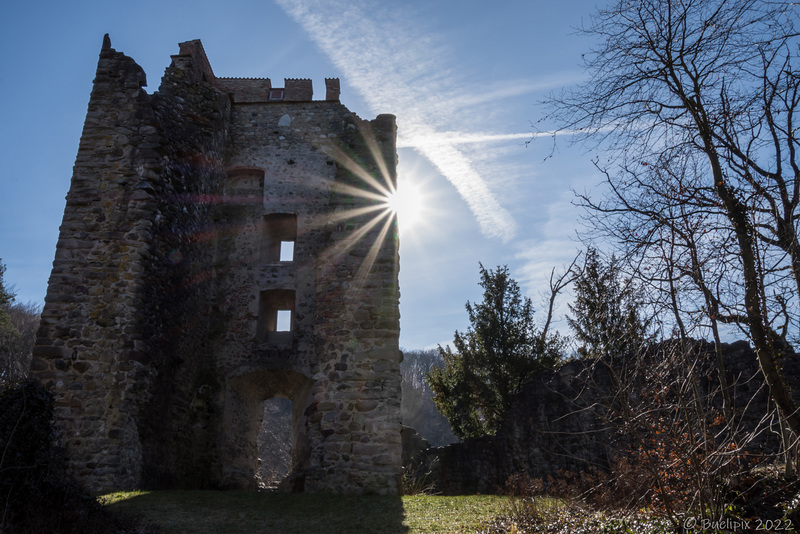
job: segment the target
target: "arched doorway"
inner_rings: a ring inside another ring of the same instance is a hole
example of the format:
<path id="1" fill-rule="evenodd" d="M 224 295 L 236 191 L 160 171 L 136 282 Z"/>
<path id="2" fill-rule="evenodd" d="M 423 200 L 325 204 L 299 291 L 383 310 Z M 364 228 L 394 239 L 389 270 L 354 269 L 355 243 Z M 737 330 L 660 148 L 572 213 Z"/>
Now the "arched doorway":
<path id="1" fill-rule="evenodd" d="M 265 434 L 264 425 L 276 424 L 281 418 L 264 417 L 272 402 L 291 404 L 290 438 L 291 442 L 288 472 L 281 480 L 271 480 L 268 484 L 289 491 L 302 491 L 303 473 L 308 463 L 309 451 L 306 432 L 305 411 L 310 402 L 312 381 L 301 373 L 281 370 L 251 370 L 229 378 L 226 386 L 224 416 L 224 444 L 222 452 L 223 468 L 223 483 L 226 488 L 247 489 L 257 489 L 262 482 L 259 471 L 259 437 Z M 277 427 L 273 434 L 281 432 Z M 276 398 L 285 400 L 269 401 Z"/>

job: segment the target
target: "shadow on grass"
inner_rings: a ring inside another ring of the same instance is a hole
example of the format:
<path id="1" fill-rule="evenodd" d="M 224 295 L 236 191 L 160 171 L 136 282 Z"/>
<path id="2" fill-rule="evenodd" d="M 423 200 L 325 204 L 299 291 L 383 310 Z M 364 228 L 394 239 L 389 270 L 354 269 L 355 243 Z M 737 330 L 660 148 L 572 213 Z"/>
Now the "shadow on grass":
<path id="1" fill-rule="evenodd" d="M 160 525 L 166 534 L 275 533 L 287 534 L 317 532 L 331 533 L 409 533 L 404 524 L 403 500 L 399 497 L 314 494 L 292 494 L 225 491 L 160 491 L 141 493 L 107 504 L 108 508 L 121 513 L 138 515 L 148 522 Z"/>

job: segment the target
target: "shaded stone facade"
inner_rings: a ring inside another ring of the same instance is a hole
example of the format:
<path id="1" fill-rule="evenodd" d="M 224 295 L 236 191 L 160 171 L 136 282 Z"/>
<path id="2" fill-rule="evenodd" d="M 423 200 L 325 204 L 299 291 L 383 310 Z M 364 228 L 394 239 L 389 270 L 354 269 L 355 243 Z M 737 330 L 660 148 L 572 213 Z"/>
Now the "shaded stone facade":
<path id="1" fill-rule="evenodd" d="M 283 488 L 310 491 L 398 493 L 401 460 L 398 250 L 396 218 L 384 207 L 387 194 L 396 187 L 396 125 L 391 114 L 363 121 L 339 102 L 339 80 L 326 80 L 326 100 L 314 101 L 311 80 L 286 80 L 284 88 L 273 88 L 270 79 L 216 78 L 199 40 L 182 43 L 155 94 L 145 92 L 145 72 L 130 58 L 113 49 L 105 37 L 74 169 L 31 370 L 55 394 L 57 442 L 65 451 L 70 471 L 92 491 L 156 487 L 256 487 L 257 440 L 266 400 L 278 396 L 292 400 L 292 466 Z"/>

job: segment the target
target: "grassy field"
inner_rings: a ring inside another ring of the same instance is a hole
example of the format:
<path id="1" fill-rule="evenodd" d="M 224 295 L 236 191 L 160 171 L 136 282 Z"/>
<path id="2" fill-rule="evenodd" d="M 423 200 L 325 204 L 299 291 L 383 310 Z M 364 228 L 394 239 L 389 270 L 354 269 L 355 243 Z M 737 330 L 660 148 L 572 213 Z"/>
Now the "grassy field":
<path id="1" fill-rule="evenodd" d="M 103 500 L 108 508 L 127 514 L 134 514 L 161 526 L 167 534 L 213 534 L 268 533 L 272 534 L 315 533 L 403 533 L 414 534 L 455 533 L 472 533 L 480 531 L 482 524 L 505 512 L 507 499 L 495 496 L 413 496 L 397 497 L 202 491 L 121 492 L 104 496 Z"/>

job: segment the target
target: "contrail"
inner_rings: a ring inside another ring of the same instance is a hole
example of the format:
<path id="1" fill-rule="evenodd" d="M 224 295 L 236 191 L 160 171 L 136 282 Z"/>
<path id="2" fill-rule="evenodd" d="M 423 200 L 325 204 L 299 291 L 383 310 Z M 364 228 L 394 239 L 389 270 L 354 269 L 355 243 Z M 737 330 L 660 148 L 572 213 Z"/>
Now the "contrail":
<path id="1" fill-rule="evenodd" d="M 456 75 L 437 60 L 448 55 L 430 35 L 420 29 L 423 25 L 382 4 L 378 7 L 359 0 L 276 0 L 277 4 L 293 18 L 342 72 L 349 83 L 356 88 L 374 113 L 397 113 L 402 130 L 399 146 L 412 148 L 429 160 L 456 188 L 469 207 L 486 236 L 510 242 L 517 230 L 517 224 L 512 216 L 498 201 L 468 155 L 458 148 L 459 144 L 531 138 L 532 134 L 503 134 L 489 135 L 467 132 L 451 135 L 453 111 L 473 104 Z"/>
<path id="2" fill-rule="evenodd" d="M 528 132 L 522 133 L 500 134 L 485 134 L 454 132 L 438 132 L 428 136 L 420 136 L 412 137 L 402 134 L 398 140 L 398 147 L 407 148 L 420 148 L 426 146 L 456 145 L 467 144 L 478 144 L 500 142 L 512 140 L 529 140 L 535 137 L 539 137 L 546 134 Z"/>

